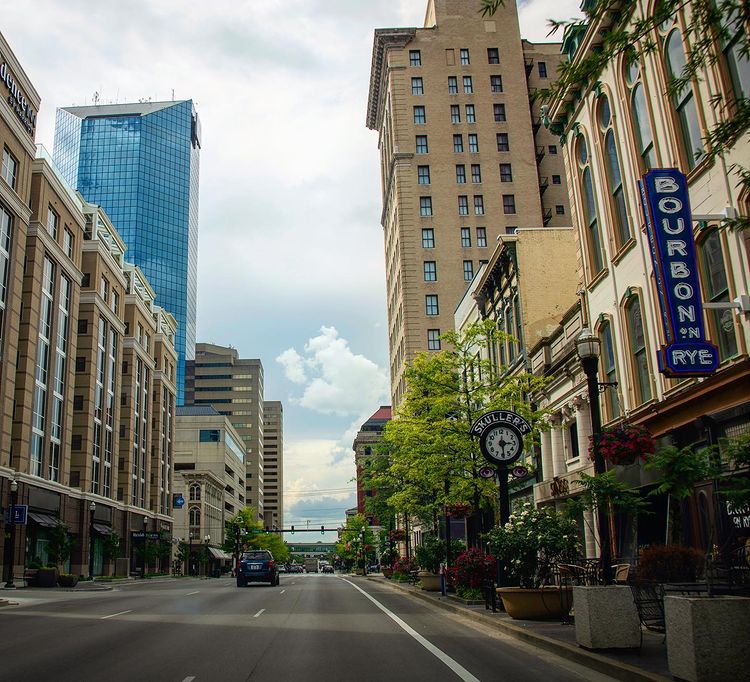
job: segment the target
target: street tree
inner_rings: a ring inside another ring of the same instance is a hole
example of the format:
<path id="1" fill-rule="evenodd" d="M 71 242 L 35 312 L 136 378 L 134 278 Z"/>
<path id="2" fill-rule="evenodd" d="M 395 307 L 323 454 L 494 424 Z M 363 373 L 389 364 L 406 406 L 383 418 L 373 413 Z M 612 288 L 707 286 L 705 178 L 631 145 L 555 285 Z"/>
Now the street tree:
<path id="1" fill-rule="evenodd" d="M 361 568 L 364 564 L 366 556 L 373 551 L 375 546 L 375 533 L 361 514 L 347 518 L 346 526 L 342 529 L 339 541 L 336 544 L 336 553 L 343 561 L 346 566 L 350 567 L 356 563 Z"/>
<path id="2" fill-rule="evenodd" d="M 269 550 L 277 562 L 284 563 L 288 562 L 289 552 L 287 545 L 277 532 L 266 532 L 262 523 L 257 518 L 257 512 L 252 508 L 246 507 L 239 511 L 226 522 L 225 537 L 223 548 L 227 553 L 235 554 L 238 539 L 241 551 L 246 551 L 254 549 L 262 549 Z"/>

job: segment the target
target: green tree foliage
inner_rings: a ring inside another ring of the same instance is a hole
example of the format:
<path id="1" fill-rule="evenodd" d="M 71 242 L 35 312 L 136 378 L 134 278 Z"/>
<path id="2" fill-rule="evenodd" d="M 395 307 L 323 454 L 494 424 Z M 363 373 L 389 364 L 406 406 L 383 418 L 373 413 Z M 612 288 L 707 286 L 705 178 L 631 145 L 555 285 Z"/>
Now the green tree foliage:
<path id="1" fill-rule="evenodd" d="M 468 503 L 475 512 L 495 507 L 496 487 L 493 481 L 478 477 L 479 469 L 486 465 L 478 444 L 470 435 L 471 426 L 478 417 L 489 410 L 511 409 L 525 417 L 536 428 L 524 443 L 526 452 L 530 452 L 541 427 L 542 412 L 532 410 L 526 398 L 527 394 L 542 388 L 546 381 L 525 372 L 500 379 L 500 369 L 483 359 L 481 352 L 496 342 L 509 338 L 489 320 L 468 326 L 464 333 L 448 332 L 441 337 L 446 350 L 434 354 L 420 353 L 406 370 L 407 390 L 395 418 L 386 425 L 382 439 L 365 477 L 365 487 L 378 490 L 382 512 L 396 512 L 417 517 L 432 530 L 436 531 L 446 503 Z"/>
<path id="2" fill-rule="evenodd" d="M 722 490 L 722 495 L 729 499 L 733 506 L 737 509 L 750 506 L 750 433 L 721 441 L 720 446 L 721 458 L 735 475 L 726 482 Z"/>
<path id="3" fill-rule="evenodd" d="M 684 70 L 669 81 L 664 95 L 671 98 L 679 94 L 692 80 L 701 78 L 703 70 L 715 64 L 720 57 L 720 45 L 727 44 L 738 35 L 738 50 L 746 59 L 750 54 L 750 39 L 745 28 L 750 20 L 750 4 L 745 0 L 660 0 L 648 16 L 637 16 L 635 11 L 639 4 L 620 0 L 597 0 L 583 3 L 585 18 L 562 21 L 549 20 L 551 35 L 561 29 L 584 32 L 587 24 L 601 24 L 597 48 L 581 58 L 561 64 L 557 78 L 548 89 L 538 91 L 537 96 L 543 103 L 554 104 L 568 91 L 579 96 L 582 91 L 597 84 L 603 71 L 621 54 L 631 61 L 657 49 L 658 28 L 667 22 L 673 21 L 681 10 L 689 9 L 689 19 L 682 36 L 690 45 Z M 750 101 L 743 96 L 727 103 L 719 93 L 710 101 L 711 107 L 722 112 L 722 119 L 707 131 L 705 159 L 711 160 L 724 155 L 750 128 Z M 750 190 L 750 171 L 734 163 L 730 168 L 743 191 Z M 485 16 L 491 15 L 506 4 L 504 0 L 482 0 L 480 12 Z M 742 216 L 725 222 L 739 229 L 749 229 L 750 218 Z M 551 130 L 565 136 L 565 127 L 553 122 Z"/>
<path id="4" fill-rule="evenodd" d="M 265 531 L 262 522 L 257 520 L 257 513 L 253 508 L 245 507 L 227 521 L 223 550 L 231 554 L 235 553 L 237 539 L 239 539 L 241 551 L 256 549 L 270 550 L 276 562 L 287 563 L 289 556 L 289 550 L 279 533 Z"/>
<path id="5" fill-rule="evenodd" d="M 348 517 L 346 525 L 341 532 L 340 540 L 336 544 L 336 552 L 349 568 L 355 561 L 358 565 L 363 563 L 362 559 L 370 554 L 375 548 L 375 534 L 362 515 Z"/>
<path id="6" fill-rule="evenodd" d="M 106 561 L 110 562 L 119 557 L 120 555 L 121 540 L 120 536 L 115 533 L 110 534 L 105 536 L 103 540 L 103 553 Z"/>
<path id="7" fill-rule="evenodd" d="M 55 565 L 59 566 L 65 563 L 69 560 L 73 549 L 77 543 L 76 539 L 68 533 L 69 527 L 64 524 L 60 523 L 50 531 L 48 549 L 48 556 L 51 563 Z"/>

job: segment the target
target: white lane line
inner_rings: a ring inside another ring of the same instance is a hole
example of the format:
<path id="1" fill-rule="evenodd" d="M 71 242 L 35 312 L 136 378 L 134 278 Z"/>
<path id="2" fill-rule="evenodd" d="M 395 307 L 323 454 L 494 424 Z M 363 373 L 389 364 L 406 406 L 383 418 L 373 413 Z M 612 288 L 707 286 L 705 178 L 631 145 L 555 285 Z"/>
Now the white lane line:
<path id="1" fill-rule="evenodd" d="M 425 648 L 455 673 L 459 678 L 465 682 L 480 682 L 478 679 L 456 661 L 434 645 L 416 631 L 398 616 L 393 613 L 373 597 L 357 585 L 344 578 L 340 578 L 345 582 L 352 586 L 361 593 Z"/>
<path id="2" fill-rule="evenodd" d="M 196 594 L 197 594 L 201 591 L 192 591 L 194 592 L 186 593 L 185 596 L 190 596 Z"/>
<path id="3" fill-rule="evenodd" d="M 280 591 L 280 594 L 284 594 L 286 590 L 284 589 Z"/>
<path id="4" fill-rule="evenodd" d="M 186 677 L 182 682 L 191 682 L 196 679 L 195 676 L 188 676 L 190 677 Z"/>
<path id="5" fill-rule="evenodd" d="M 265 610 L 266 609 L 261 609 L 252 617 L 254 618 L 258 618 Z"/>
<path id="6" fill-rule="evenodd" d="M 127 610 L 125 611 L 120 612 L 113 614 L 108 615 L 106 616 L 100 618 L 102 619 L 107 619 L 126 614 L 130 613 L 134 610 Z"/>

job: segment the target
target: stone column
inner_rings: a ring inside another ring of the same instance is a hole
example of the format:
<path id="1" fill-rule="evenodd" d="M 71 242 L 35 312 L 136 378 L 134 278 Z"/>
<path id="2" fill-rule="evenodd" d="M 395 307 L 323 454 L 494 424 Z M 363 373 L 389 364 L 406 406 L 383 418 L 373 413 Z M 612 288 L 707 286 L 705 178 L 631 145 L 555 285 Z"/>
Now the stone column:
<path id="1" fill-rule="evenodd" d="M 552 480 L 554 471 L 553 468 L 552 443 L 552 435 L 551 431 L 546 431 L 541 433 L 541 452 L 542 458 L 543 480 L 545 481 Z"/>
<path id="2" fill-rule="evenodd" d="M 583 511 L 585 554 L 586 558 L 595 558 L 599 556 L 598 543 L 598 530 L 596 526 L 596 520 L 592 511 L 590 510 Z"/>
<path id="3" fill-rule="evenodd" d="M 567 472 L 562 432 L 559 417 L 552 422 L 551 439 L 551 443 L 553 467 L 553 476 L 561 476 Z"/>
<path id="4" fill-rule="evenodd" d="M 590 409 L 587 401 L 582 400 L 577 406 L 576 421 L 576 426 L 581 463 L 588 463 L 589 438 L 592 434 Z"/>

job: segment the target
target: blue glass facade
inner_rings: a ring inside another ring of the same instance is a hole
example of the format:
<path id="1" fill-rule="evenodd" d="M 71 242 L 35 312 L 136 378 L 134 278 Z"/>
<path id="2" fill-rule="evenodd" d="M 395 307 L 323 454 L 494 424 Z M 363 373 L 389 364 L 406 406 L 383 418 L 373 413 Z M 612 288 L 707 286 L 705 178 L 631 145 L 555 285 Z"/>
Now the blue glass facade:
<path id="1" fill-rule="evenodd" d="M 184 402 L 185 360 L 194 358 L 196 326 L 198 222 L 198 194 L 200 139 L 199 122 L 191 100 L 185 101 L 78 107 L 57 110 L 57 114 L 53 155 L 66 180 L 82 194 L 87 201 L 102 205 L 128 247 L 127 259 L 141 267 L 157 294 L 156 302 L 174 315 L 178 323 L 176 346 L 178 354 L 178 405 Z"/>

